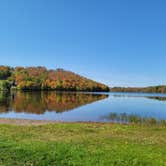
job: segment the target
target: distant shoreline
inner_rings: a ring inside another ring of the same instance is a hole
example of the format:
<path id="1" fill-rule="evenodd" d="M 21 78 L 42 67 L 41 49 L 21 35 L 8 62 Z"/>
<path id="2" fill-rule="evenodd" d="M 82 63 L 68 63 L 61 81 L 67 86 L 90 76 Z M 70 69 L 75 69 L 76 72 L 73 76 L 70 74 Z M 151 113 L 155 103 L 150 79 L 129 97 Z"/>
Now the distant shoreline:
<path id="1" fill-rule="evenodd" d="M 159 85 L 157 86 L 141 87 L 116 87 L 110 88 L 110 92 L 126 92 L 141 93 L 158 93 L 165 94 L 166 92 L 166 85 Z"/>

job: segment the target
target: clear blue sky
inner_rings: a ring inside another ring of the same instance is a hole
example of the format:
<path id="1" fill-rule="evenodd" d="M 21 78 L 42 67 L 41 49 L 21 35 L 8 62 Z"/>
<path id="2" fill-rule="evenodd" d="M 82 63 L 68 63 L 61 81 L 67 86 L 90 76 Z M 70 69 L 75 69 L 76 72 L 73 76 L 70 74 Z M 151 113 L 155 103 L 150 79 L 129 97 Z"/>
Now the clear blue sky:
<path id="1" fill-rule="evenodd" d="M 45 66 L 49 68 L 62 68 L 73 71 L 96 80 L 106 83 L 111 86 L 141 86 L 161 84 L 166 84 L 166 0 L 0 0 L 0 64 L 5 65 L 16 66 L 20 65 L 25 66 Z"/>

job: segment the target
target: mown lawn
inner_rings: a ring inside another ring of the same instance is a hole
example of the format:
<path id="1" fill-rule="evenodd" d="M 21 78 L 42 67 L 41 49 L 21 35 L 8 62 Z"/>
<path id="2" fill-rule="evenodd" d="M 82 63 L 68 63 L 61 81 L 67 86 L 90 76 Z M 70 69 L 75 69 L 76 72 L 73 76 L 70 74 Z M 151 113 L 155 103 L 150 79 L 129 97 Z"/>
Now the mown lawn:
<path id="1" fill-rule="evenodd" d="M 115 124 L 86 123 L 58 123 L 56 124 L 52 124 L 36 126 L 26 126 L 4 125 L 0 125 L 0 165 L 11 166 L 34 166 L 62 166 L 60 165 L 69 166 L 79 165 L 82 166 L 109 166 L 113 165 L 118 166 L 166 166 L 166 127 L 158 126 L 123 125 Z"/>

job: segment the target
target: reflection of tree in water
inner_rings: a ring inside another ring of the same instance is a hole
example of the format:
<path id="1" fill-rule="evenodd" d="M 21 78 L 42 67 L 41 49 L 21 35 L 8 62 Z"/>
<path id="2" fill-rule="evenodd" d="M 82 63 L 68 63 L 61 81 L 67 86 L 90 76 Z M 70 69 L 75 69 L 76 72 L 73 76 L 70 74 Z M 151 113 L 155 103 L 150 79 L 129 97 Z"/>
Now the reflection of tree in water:
<path id="1" fill-rule="evenodd" d="M 157 100 L 160 101 L 166 101 L 166 97 L 158 96 L 151 96 L 149 97 L 146 98 Z"/>
<path id="2" fill-rule="evenodd" d="M 108 97 L 108 95 L 103 94 L 73 93 L 65 93 L 47 92 L 18 92 L 8 95 L 1 95 L 0 102 L 0 112 L 6 112 L 12 109 L 16 112 L 26 112 L 38 114 L 42 114 L 47 111 L 52 111 L 61 112 L 68 111 L 81 106 L 92 103 L 96 101 L 104 99 Z M 5 101 L 3 102 L 1 104 L 1 101 Z"/>
<path id="3" fill-rule="evenodd" d="M 166 101 L 166 96 L 145 96 L 147 95 L 143 96 L 145 95 L 139 95 L 141 96 L 137 95 L 131 94 L 133 95 L 129 94 L 125 94 L 121 93 L 123 94 L 115 94 L 112 96 L 116 98 L 117 96 L 117 98 L 121 97 L 126 98 L 124 97 L 129 98 L 134 98 L 132 97 L 137 98 L 135 97 L 139 98 L 137 97 L 141 98 L 139 97 L 144 97 L 148 99 L 151 99 L 161 101 Z"/>
<path id="4" fill-rule="evenodd" d="M 140 124 L 155 125 L 166 125 L 166 120 L 162 120 L 151 117 L 142 117 L 138 115 L 133 114 L 119 113 L 121 114 L 115 113 L 110 113 L 109 115 L 101 117 L 101 119 L 104 119 L 111 122 L 125 123 Z"/>
<path id="5" fill-rule="evenodd" d="M 8 112 L 10 109 L 10 96 L 8 92 L 2 92 L 1 90 L 0 95 L 0 112 Z"/>

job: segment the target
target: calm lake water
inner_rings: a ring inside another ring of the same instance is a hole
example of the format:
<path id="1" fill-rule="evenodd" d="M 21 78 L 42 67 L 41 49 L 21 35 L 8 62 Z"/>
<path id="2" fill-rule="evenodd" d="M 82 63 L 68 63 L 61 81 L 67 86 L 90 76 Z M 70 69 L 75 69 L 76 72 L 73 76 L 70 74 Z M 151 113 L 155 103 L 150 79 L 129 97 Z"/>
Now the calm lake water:
<path id="1" fill-rule="evenodd" d="M 81 93 L 67 92 L 63 93 L 57 92 L 18 92 L 6 93 L 0 92 L 0 118 L 16 118 L 27 119 L 44 120 L 67 121 L 75 122 L 76 121 L 84 121 L 103 122 L 107 122 L 111 121 L 116 122 L 123 122 L 129 121 L 137 117 L 142 118 L 153 118 L 159 120 L 166 120 L 166 94 L 160 94 L 126 93 Z"/>

